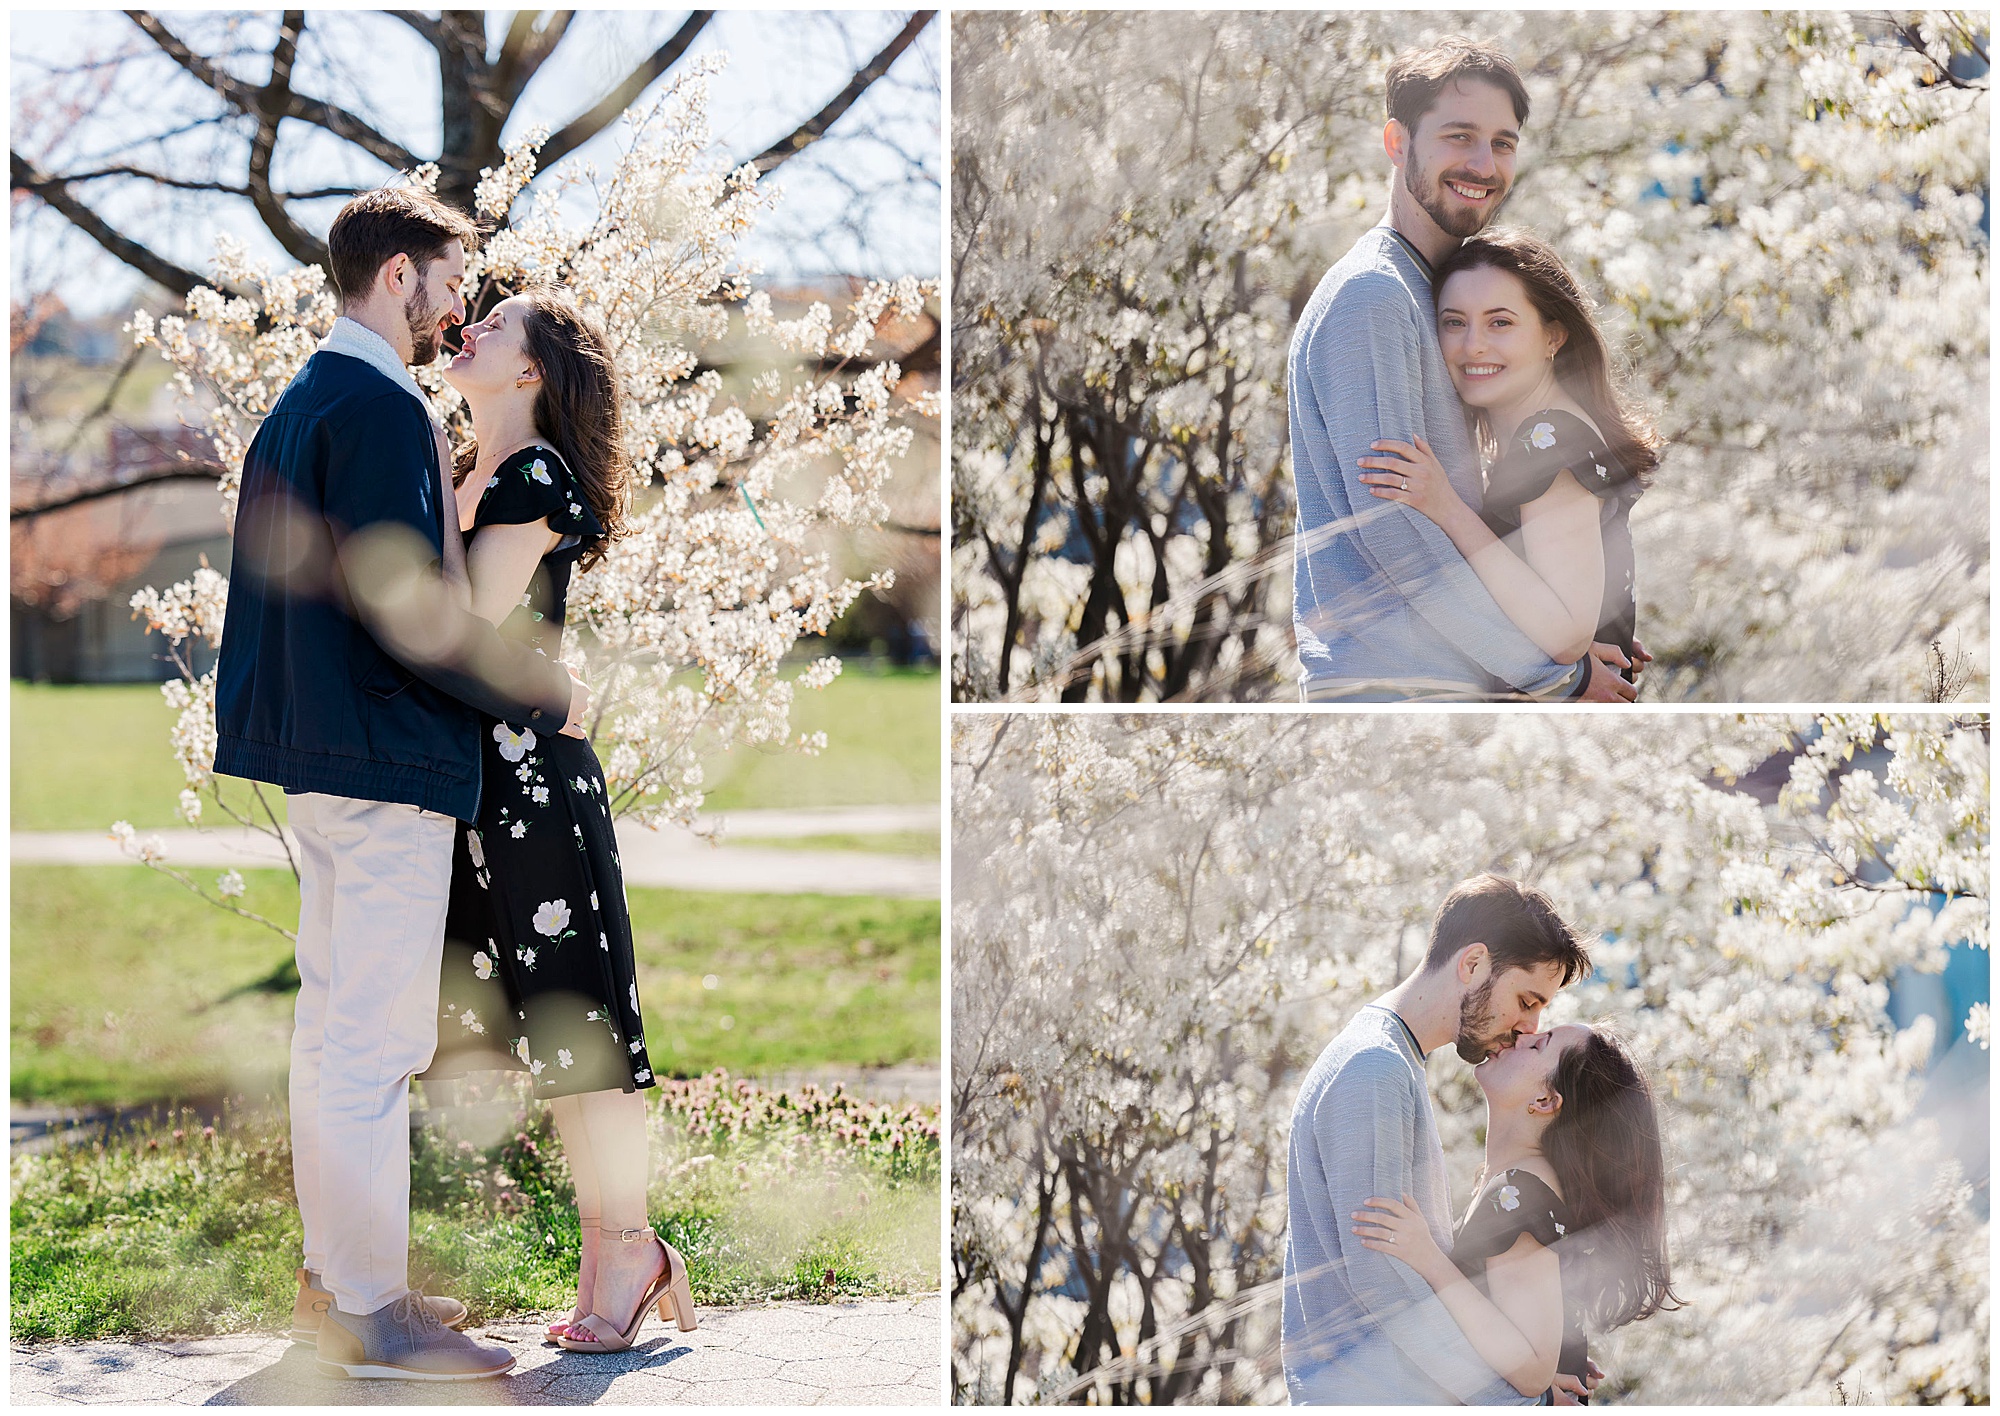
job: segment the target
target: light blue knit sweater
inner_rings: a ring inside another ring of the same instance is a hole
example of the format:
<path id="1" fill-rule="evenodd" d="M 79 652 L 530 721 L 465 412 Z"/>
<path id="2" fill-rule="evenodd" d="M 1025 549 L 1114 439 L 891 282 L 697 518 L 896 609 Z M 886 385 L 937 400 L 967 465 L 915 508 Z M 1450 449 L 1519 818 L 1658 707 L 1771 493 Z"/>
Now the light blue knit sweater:
<path id="1" fill-rule="evenodd" d="M 1351 1231 L 1351 1216 L 1371 1197 L 1413 1196 L 1442 1249 L 1452 1250 L 1452 1233 L 1443 1157 L 1418 1052 L 1401 1020 L 1390 1010 L 1369 1004 L 1326 1047 L 1305 1078 L 1293 1110 L 1289 1147 L 1282 1355 L 1288 1391 L 1293 1404 L 1535 1404 L 1484 1363 L 1423 1277 L 1391 1256 L 1365 1248 Z"/>
<path id="2" fill-rule="evenodd" d="M 1297 505 L 1294 621 L 1305 698 L 1562 698 L 1588 667 L 1556 664 L 1511 622 L 1443 531 L 1417 511 L 1370 495 L 1355 463 L 1377 438 L 1427 439 L 1462 497 L 1476 510 L 1483 501 L 1477 462 L 1437 339 L 1428 266 L 1388 226 L 1371 228 L 1323 277 L 1295 328 L 1288 359 L 1288 404 Z"/>

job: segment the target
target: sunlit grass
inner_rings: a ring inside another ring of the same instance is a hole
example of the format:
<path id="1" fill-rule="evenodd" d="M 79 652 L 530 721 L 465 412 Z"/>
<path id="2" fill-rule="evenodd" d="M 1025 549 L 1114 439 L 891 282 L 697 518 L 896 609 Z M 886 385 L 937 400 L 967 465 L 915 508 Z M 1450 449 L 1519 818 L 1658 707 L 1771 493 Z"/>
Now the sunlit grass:
<path id="1" fill-rule="evenodd" d="M 136 866 L 20 866 L 12 875 L 11 1092 L 16 1098 L 90 1105 L 133 1105 L 236 1093 L 255 1098 L 282 1092 L 293 1003 L 282 971 L 292 948 L 284 938 L 205 905 L 165 878 Z M 933 1060 L 940 1056 L 940 908 L 936 901 L 797 895 L 739 895 L 631 888 L 640 991 L 654 1066 L 664 1075 L 693 1075 L 721 1066 L 741 1075 Z M 246 871 L 248 905 L 287 924 L 297 920 L 297 889 L 288 872 Z"/>
<path id="2" fill-rule="evenodd" d="M 149 1337 L 282 1328 L 289 1321 L 300 1237 L 283 1121 L 266 1112 L 206 1128 L 190 1113 L 111 1138 L 13 1158 L 11 1212 L 11 1335 L 17 1340 Z M 647 1093 L 653 1141 L 652 1224 L 686 1256 L 697 1302 L 707 1304 L 935 1290 L 938 1282 L 937 1108 L 888 1108 L 808 1093 L 801 1104 L 771 1105 L 767 1094 L 733 1086 L 719 1103 L 712 1080 Z M 545 1106 L 533 1105 L 500 1136 L 466 1139 L 438 1126 L 418 1132 L 412 1158 L 411 1280 L 465 1301 L 477 1321 L 563 1308 L 573 1300 L 580 1243 L 568 1170 Z M 753 1126 L 703 1128 L 700 1119 L 746 1096 L 762 1102 Z"/>

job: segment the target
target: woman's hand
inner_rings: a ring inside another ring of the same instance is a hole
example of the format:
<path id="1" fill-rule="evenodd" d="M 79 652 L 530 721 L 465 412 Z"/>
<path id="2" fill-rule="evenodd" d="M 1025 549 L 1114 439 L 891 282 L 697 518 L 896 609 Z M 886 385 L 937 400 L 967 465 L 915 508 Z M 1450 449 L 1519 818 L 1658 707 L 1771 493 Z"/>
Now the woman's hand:
<path id="1" fill-rule="evenodd" d="M 1428 1224 L 1409 1196 L 1404 1195 L 1400 1204 L 1393 1200 L 1372 1197 L 1364 1203 L 1369 1207 L 1350 1216 L 1357 1222 L 1352 1232 L 1360 1236 L 1364 1247 L 1399 1258 L 1428 1280 L 1452 1265 L 1450 1259 L 1438 1246 Z"/>
<path id="2" fill-rule="evenodd" d="M 1469 509 L 1454 489 L 1428 443 L 1420 437 L 1413 443 L 1382 438 L 1371 445 L 1379 454 L 1355 459 L 1358 466 L 1379 470 L 1362 473 L 1357 479 L 1369 486 L 1372 496 L 1408 505 L 1442 527 L 1449 528 L 1453 521 L 1469 514 Z"/>

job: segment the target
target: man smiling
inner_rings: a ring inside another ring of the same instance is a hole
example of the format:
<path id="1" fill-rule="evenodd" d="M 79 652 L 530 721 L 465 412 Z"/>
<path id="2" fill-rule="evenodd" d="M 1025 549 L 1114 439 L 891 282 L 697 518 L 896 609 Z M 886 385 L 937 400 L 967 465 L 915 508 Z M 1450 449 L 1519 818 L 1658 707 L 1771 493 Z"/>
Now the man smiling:
<path id="1" fill-rule="evenodd" d="M 1430 277 L 1435 264 L 1491 221 L 1510 190 L 1529 98 L 1513 62 L 1490 46 L 1450 38 L 1399 56 L 1388 67 L 1384 147 L 1394 172 L 1389 212 L 1322 279 L 1296 326 L 1288 360 L 1288 400 L 1298 501 L 1294 617 L 1303 693 L 1306 701 L 1513 698 L 1629 700 L 1633 686 L 1588 654 L 1571 666 L 1552 660 L 1514 625 L 1441 530 L 1408 507 L 1371 498 L 1355 475 L 1377 438 L 1427 439 L 1466 504 L 1481 505 L 1481 472 L 1437 338 Z"/>

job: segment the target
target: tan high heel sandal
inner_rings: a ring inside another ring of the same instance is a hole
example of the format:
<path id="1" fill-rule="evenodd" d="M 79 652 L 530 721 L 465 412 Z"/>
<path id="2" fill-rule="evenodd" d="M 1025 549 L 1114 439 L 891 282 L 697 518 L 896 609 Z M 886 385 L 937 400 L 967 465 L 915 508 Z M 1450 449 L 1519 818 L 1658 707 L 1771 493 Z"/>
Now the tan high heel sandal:
<path id="1" fill-rule="evenodd" d="M 551 1323 L 545 1330 L 545 1340 L 552 1343 L 557 1341 L 571 1325 L 580 1322 L 586 1311 L 581 1307 L 581 1293 L 578 1304 L 574 1305 L 570 1314 Z M 587 1230 L 595 1230 L 599 1228 L 592 1217 L 580 1216 L 580 1228 Z"/>
<path id="2" fill-rule="evenodd" d="M 666 1261 L 662 1272 L 643 1293 L 626 1328 L 614 1328 L 612 1320 L 594 1312 L 567 1327 L 555 1340 L 562 1349 L 579 1352 L 618 1352 L 631 1348 L 650 1308 L 656 1308 L 662 1321 L 673 1319 L 682 1332 L 697 1330 L 697 1319 L 683 1256 L 650 1228 L 619 1230 L 600 1227 L 600 1234 L 616 1236 L 623 1243 L 645 1241 L 657 1245 Z"/>

